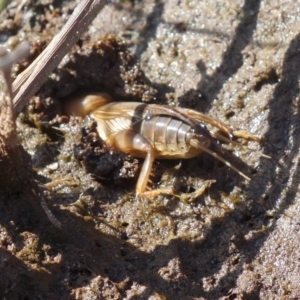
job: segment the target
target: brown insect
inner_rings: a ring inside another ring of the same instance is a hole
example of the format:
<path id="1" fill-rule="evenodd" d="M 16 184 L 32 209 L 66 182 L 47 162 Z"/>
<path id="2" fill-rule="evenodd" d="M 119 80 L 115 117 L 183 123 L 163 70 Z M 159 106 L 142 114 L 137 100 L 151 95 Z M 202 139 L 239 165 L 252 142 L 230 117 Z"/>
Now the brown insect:
<path id="1" fill-rule="evenodd" d="M 186 159 L 194 157 L 203 152 L 208 153 L 225 164 L 246 179 L 251 180 L 245 175 L 216 152 L 222 153 L 220 146 L 216 143 L 216 139 L 235 144 L 239 144 L 233 141 L 231 137 L 238 137 L 250 140 L 260 141 L 259 139 L 247 132 L 241 131 L 233 131 L 226 125 L 192 109 L 178 108 L 154 104 L 146 104 L 135 102 L 112 102 L 110 98 L 104 94 L 86 96 L 82 103 L 85 113 L 90 113 L 92 117 L 96 120 L 99 136 L 113 147 L 123 152 L 129 153 L 136 157 L 145 158 L 138 180 L 136 187 L 136 195 L 150 194 L 155 195 L 154 191 L 150 192 L 146 192 L 148 182 L 152 166 L 155 159 Z M 208 130 L 205 124 L 208 124 L 218 131 L 213 132 Z"/>

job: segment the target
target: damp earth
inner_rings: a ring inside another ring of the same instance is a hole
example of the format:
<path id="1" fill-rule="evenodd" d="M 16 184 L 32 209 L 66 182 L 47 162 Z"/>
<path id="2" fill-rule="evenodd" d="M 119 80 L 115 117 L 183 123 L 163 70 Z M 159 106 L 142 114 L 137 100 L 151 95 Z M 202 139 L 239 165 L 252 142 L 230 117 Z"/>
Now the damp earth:
<path id="1" fill-rule="evenodd" d="M 36 181 L 45 191 L 49 208 L 62 225 L 60 230 L 46 220 L 42 220 L 24 205 L 22 193 L 0 200 L 0 294 L 3 299 L 269 299 L 296 299 L 300 294 L 299 214 L 300 210 L 299 171 L 300 122 L 299 113 L 300 17 L 298 4 L 293 1 L 236 0 L 232 1 L 116 1 L 107 5 L 29 103 L 17 120 L 20 141 L 31 157 Z M 246 130 L 262 138 L 261 144 L 251 143 L 244 147 L 228 149 L 228 158 L 252 179 L 249 183 L 227 167 L 207 155 L 184 161 L 156 161 L 153 170 L 153 185 L 164 187 L 175 186 L 179 193 L 192 193 L 208 182 L 213 182 L 202 195 L 182 202 L 178 197 L 161 195 L 153 199 L 135 198 L 135 184 L 142 161 L 110 148 L 99 139 L 93 120 L 68 113 L 69 101 L 85 93 L 105 92 L 117 101 L 138 101 L 193 108 L 221 121 L 238 130 Z M 0 16 L 0 42 L 7 45 L 15 40 L 26 40 L 32 45 L 28 63 L 38 56 L 65 23 L 79 1 L 40 0 L 36 1 L 12 1 Z M 14 77 L 27 66 L 24 62 L 14 68 Z"/>

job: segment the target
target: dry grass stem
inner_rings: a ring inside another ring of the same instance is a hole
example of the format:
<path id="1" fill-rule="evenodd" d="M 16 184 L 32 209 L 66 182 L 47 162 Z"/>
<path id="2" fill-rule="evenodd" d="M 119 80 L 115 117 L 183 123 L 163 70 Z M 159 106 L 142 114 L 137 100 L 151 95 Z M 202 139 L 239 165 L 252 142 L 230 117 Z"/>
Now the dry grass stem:
<path id="1" fill-rule="evenodd" d="M 53 39 L 47 47 L 24 72 L 20 74 L 13 83 L 12 91 L 14 98 L 14 106 L 16 113 L 19 113 L 23 108 L 31 96 L 34 95 L 46 80 L 51 72 L 52 72 L 66 54 L 74 45 L 85 31 L 99 12 L 108 2 L 108 0 L 82 0 L 76 8 L 70 18 L 62 29 Z"/>

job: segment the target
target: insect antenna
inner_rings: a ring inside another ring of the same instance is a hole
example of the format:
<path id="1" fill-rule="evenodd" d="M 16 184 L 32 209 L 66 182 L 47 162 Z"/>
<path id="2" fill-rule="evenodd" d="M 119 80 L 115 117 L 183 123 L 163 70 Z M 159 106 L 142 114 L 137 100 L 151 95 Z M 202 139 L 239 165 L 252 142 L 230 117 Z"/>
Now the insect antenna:
<path id="1" fill-rule="evenodd" d="M 209 154 L 225 164 L 227 166 L 249 181 L 251 179 L 242 172 L 235 167 L 230 163 L 215 152 L 206 147 L 200 144 L 202 143 L 196 139 L 191 139 L 190 142 L 191 146 L 192 146 L 205 152 Z"/>
<path id="2" fill-rule="evenodd" d="M 251 148 L 240 143 L 236 141 L 226 137 L 221 133 L 217 132 L 215 132 L 211 134 L 213 137 L 223 142 L 237 146 L 241 148 L 246 148 L 251 151 L 255 151 L 262 157 L 269 159 L 271 159 L 271 157 L 263 153 L 262 152 L 255 149 L 251 149 Z M 250 139 L 253 140 L 254 140 L 258 142 L 260 141 L 260 139 L 256 137 L 251 135 L 253 138 Z M 237 135 L 233 134 L 233 136 L 240 137 Z M 242 137 L 245 138 L 246 140 L 246 137 Z"/>

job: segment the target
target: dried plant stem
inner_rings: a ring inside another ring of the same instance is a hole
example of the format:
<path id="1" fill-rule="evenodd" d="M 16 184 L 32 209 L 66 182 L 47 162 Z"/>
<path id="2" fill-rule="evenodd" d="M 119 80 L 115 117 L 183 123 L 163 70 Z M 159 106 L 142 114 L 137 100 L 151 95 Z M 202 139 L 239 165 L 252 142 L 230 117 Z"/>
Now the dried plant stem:
<path id="1" fill-rule="evenodd" d="M 13 64 L 28 56 L 30 47 L 27 43 L 22 43 L 15 48 L 11 53 L 7 53 L 3 48 L 1 51 L 0 68 L 3 74 L 4 83 L 3 88 L 1 92 L 0 105 L 0 143 L 4 143 L 3 144 L 0 150 L 0 156 L 1 154 L 1 150 L 5 149 L 5 147 L 14 148 L 18 146 L 19 144 L 17 136 L 13 105 L 12 103 L 11 70 Z"/>
<path id="2" fill-rule="evenodd" d="M 28 193 L 28 198 L 32 199 L 31 195 L 39 199 L 41 206 L 51 222 L 57 227 L 61 229 L 61 224 L 54 216 L 48 207 L 42 193 L 36 184 L 32 174 L 32 169 L 30 157 L 23 148 L 20 143 L 17 134 L 14 110 L 12 102 L 11 71 L 12 65 L 18 61 L 28 56 L 30 48 L 27 43 L 22 43 L 16 47 L 13 51 L 9 53 L 3 49 L 0 49 L 0 69 L 3 74 L 3 84 L 2 89 L 0 92 L 0 171 L 0 195 L 3 196 L 7 190 L 11 195 L 15 191 L 24 193 L 27 191 L 30 195 Z M 38 206 L 32 202 L 33 206 Z"/>
<path id="3" fill-rule="evenodd" d="M 81 35 L 87 30 L 87 28 L 99 12 L 110 0 L 82 0 L 76 8 L 70 18 L 62 29 L 53 39 L 47 47 L 27 69 L 19 75 L 13 83 L 12 90 L 14 98 L 14 107 L 17 114 L 21 111 L 31 96 L 35 94 L 62 59 L 78 40 Z"/>

